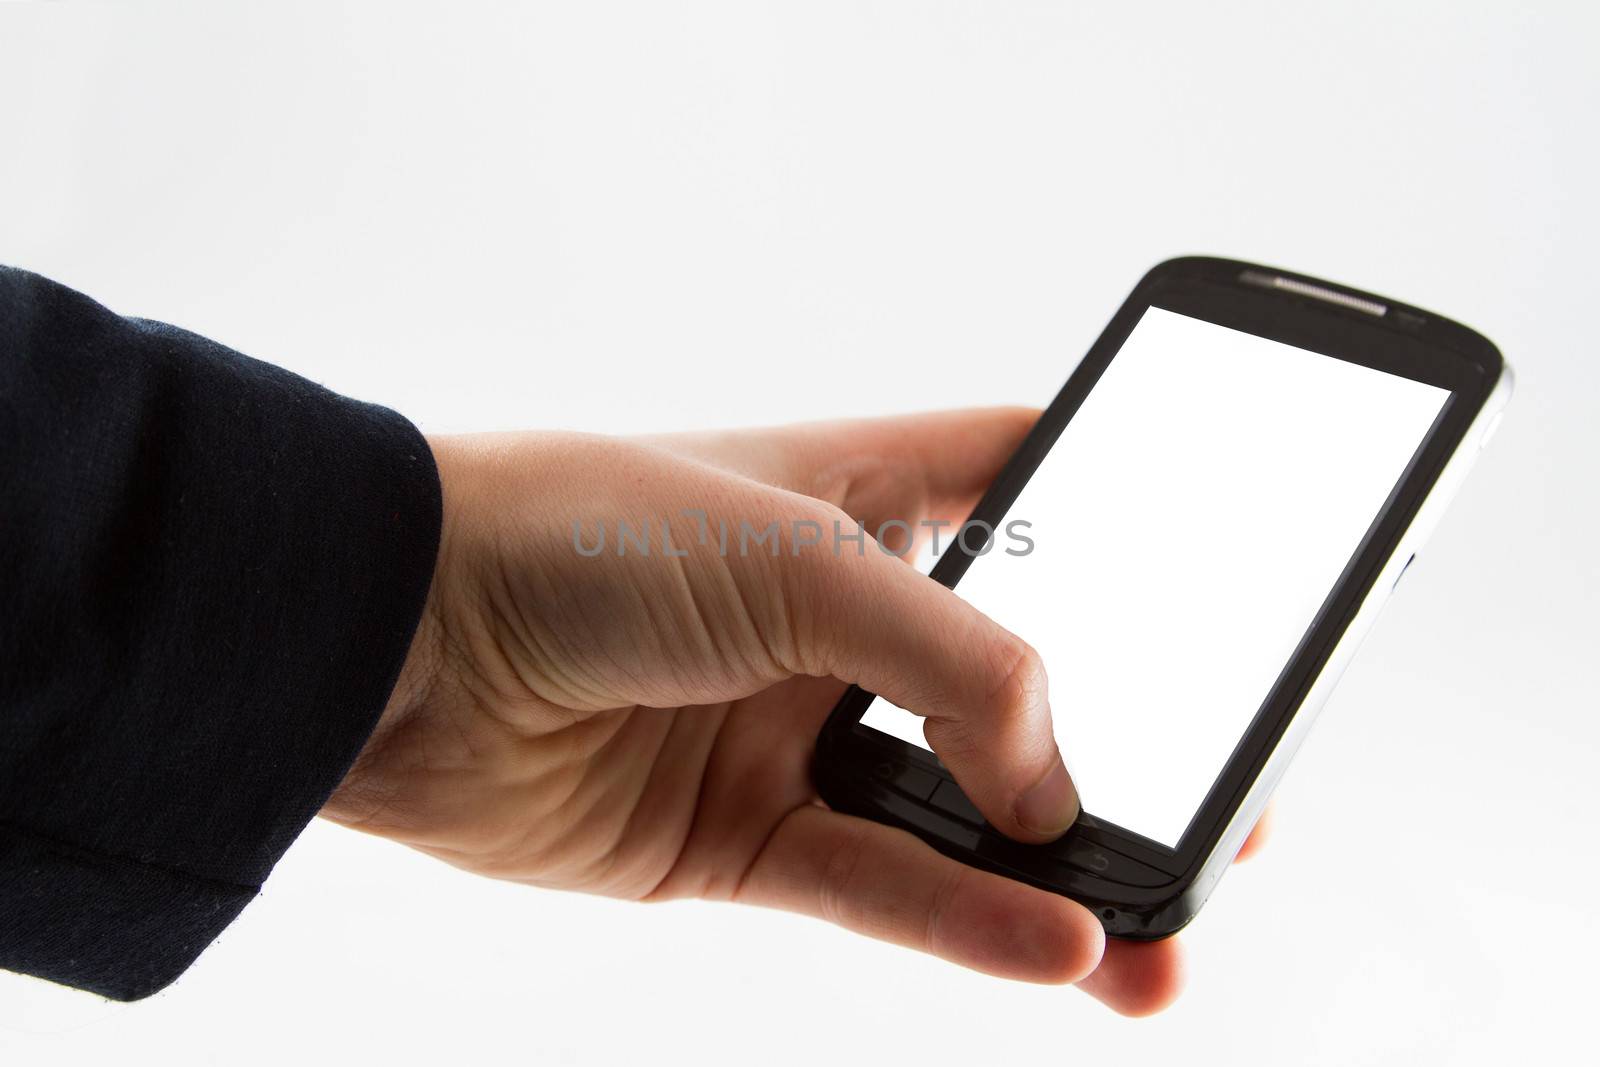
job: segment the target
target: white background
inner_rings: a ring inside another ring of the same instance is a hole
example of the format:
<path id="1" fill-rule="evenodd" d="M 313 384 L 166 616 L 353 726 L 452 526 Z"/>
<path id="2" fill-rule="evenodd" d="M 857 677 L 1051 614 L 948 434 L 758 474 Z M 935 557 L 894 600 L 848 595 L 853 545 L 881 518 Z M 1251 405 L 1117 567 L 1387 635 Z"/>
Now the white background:
<path id="1" fill-rule="evenodd" d="M 1073 990 L 1009 985 L 786 915 L 693 903 L 646 907 L 479 881 L 399 848 L 318 824 L 293 848 L 259 899 L 178 985 L 149 1003 L 116 1007 L 11 977 L 0 982 L 0 1058 L 11 1064 L 534 1061 L 538 1063 L 1483 1062 L 1577 1058 L 1591 1047 L 1596 875 L 1597 444 L 1597 9 L 1587 2 L 1294 4 L 792 3 L 654 1 L 494 7 L 472 5 L 0 6 L 0 258 L 55 276 L 125 311 L 170 320 L 412 416 L 427 430 L 555 425 L 622 432 L 1048 399 L 1143 269 L 1178 252 L 1231 254 L 1341 280 L 1464 319 L 1498 341 L 1522 377 L 1504 426 L 1351 670 L 1281 791 L 1279 834 L 1263 858 L 1229 875 L 1189 934 L 1192 988 L 1164 1017 L 1119 1019 Z"/>

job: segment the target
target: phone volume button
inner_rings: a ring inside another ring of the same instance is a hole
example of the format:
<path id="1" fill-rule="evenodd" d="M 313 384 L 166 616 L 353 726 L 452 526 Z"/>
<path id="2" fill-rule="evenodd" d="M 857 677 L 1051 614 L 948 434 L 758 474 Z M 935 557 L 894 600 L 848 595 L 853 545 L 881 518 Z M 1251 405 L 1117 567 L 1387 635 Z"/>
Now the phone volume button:
<path id="1" fill-rule="evenodd" d="M 1405 562 L 1401 567 L 1390 587 L 1391 594 L 1398 587 L 1401 581 L 1409 571 L 1416 558 L 1416 553 L 1412 552 L 1408 557 Z"/>

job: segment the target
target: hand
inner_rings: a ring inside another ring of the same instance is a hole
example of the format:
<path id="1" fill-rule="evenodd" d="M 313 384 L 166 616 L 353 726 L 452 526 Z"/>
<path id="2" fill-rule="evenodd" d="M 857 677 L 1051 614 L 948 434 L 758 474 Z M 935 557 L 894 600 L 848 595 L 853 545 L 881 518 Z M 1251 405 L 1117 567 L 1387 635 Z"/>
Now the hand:
<path id="1" fill-rule="evenodd" d="M 905 832 L 825 809 L 810 783 L 808 766 L 818 729 L 849 681 L 926 717 L 925 736 L 991 823 L 1020 841 L 1057 838 L 1078 815 L 1078 800 L 1053 739 L 1043 666 L 1029 646 L 870 540 L 833 549 L 833 529 L 878 531 L 886 520 L 963 519 L 1038 415 L 1027 409 L 998 409 L 779 429 L 624 439 L 543 433 L 432 438 L 444 490 L 446 521 L 428 605 L 394 695 L 368 745 L 322 814 L 488 876 L 646 901 L 691 896 L 789 908 L 1005 978 L 1078 984 L 1119 1011 L 1141 1015 L 1170 1003 L 1181 982 L 1177 942 L 1107 944 L 1097 919 L 1070 900 L 953 862 Z M 742 521 L 755 534 L 778 522 L 781 545 L 738 542 Z M 636 536 L 619 555 L 619 520 Z M 649 553 L 638 548 L 637 532 L 648 523 Z M 674 553 L 661 543 L 666 519 Z M 603 526 L 605 550 L 591 552 Z"/>

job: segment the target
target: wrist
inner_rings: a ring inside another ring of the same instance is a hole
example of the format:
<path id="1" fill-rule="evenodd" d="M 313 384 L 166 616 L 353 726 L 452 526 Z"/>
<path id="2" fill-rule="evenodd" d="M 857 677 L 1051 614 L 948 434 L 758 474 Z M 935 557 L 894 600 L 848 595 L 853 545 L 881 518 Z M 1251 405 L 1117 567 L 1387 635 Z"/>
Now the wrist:
<path id="1" fill-rule="evenodd" d="M 439 545 L 428 592 L 395 683 L 361 751 L 319 814 L 344 825 L 365 827 L 389 804 L 395 789 L 386 783 L 383 769 L 396 761 L 387 757 L 398 738 L 409 732 L 435 695 L 442 672 L 444 651 L 441 599 L 450 544 L 450 512 L 451 490 L 441 452 L 441 439 L 429 437 L 427 442 L 434 454 L 444 496 Z"/>

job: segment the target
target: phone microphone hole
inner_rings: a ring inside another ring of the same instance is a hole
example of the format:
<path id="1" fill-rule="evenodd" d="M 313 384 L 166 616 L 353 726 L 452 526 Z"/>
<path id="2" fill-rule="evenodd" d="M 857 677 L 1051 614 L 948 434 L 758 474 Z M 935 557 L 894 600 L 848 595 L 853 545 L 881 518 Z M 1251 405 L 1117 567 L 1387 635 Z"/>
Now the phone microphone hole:
<path id="1" fill-rule="evenodd" d="M 1116 916 L 1116 910 L 1111 908 L 1107 908 L 1103 910 L 1102 915 L 1105 920 L 1110 921 L 1114 920 Z"/>

